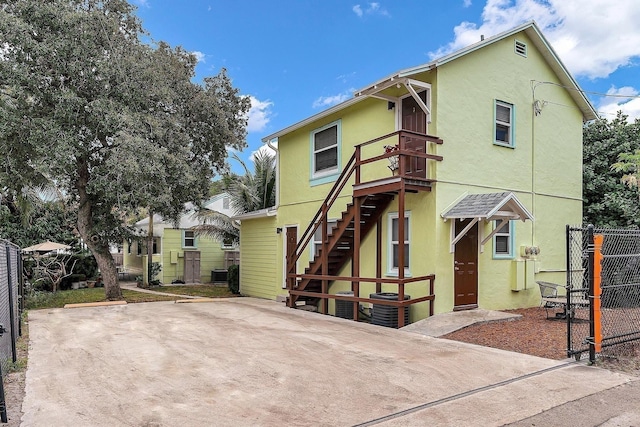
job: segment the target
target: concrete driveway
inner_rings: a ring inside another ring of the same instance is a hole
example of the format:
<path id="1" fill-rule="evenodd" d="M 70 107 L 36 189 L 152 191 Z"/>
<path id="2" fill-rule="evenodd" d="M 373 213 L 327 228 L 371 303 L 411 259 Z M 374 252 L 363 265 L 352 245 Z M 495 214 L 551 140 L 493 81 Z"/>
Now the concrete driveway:
<path id="1" fill-rule="evenodd" d="M 248 298 L 234 298 L 205 303 L 151 303 L 120 306 L 32 311 L 29 316 L 30 344 L 22 426 L 259 426 L 442 425 L 491 426 L 521 420 L 550 408 L 626 383 L 633 378 L 600 369 L 456 342 L 289 309 L 271 301 Z"/>

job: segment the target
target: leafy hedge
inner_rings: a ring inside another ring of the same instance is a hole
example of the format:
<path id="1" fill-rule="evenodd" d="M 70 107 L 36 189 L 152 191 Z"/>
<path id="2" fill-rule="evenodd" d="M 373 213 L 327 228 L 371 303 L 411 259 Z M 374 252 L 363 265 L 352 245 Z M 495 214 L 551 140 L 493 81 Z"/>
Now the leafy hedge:
<path id="1" fill-rule="evenodd" d="M 228 287 L 230 291 L 234 294 L 239 294 L 239 265 L 232 265 L 228 267 L 228 272 L 227 276 L 228 282 Z"/>

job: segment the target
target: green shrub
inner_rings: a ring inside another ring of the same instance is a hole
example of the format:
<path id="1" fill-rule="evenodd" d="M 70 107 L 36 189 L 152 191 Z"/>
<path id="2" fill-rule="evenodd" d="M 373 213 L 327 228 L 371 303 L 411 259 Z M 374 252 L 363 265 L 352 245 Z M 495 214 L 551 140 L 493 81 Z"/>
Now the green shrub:
<path id="1" fill-rule="evenodd" d="M 228 281 L 228 287 L 230 291 L 234 294 L 239 294 L 239 265 L 231 265 L 228 269 L 227 279 Z"/>

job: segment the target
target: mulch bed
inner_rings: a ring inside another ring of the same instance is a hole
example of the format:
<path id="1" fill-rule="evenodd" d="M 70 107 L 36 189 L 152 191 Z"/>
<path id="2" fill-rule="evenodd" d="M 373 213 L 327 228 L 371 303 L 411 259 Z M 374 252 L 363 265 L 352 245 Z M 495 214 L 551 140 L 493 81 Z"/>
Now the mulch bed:
<path id="1" fill-rule="evenodd" d="M 510 310 L 504 312 L 519 314 L 523 317 L 512 320 L 491 322 L 472 325 L 441 337 L 448 339 L 465 342 L 547 358 L 560 360 L 567 358 L 567 325 L 565 320 L 548 320 L 545 310 L 540 307 Z"/>
<path id="2" fill-rule="evenodd" d="M 567 324 L 565 320 L 548 319 L 544 308 L 535 307 L 523 309 L 509 310 L 505 312 L 519 314 L 523 317 L 512 320 L 491 322 L 473 325 L 440 337 L 448 339 L 521 353 L 558 360 L 567 359 Z M 640 342 L 634 342 L 605 348 L 595 364 L 606 369 L 624 372 L 640 376 Z M 588 360 L 588 355 L 583 355 L 581 360 Z"/>

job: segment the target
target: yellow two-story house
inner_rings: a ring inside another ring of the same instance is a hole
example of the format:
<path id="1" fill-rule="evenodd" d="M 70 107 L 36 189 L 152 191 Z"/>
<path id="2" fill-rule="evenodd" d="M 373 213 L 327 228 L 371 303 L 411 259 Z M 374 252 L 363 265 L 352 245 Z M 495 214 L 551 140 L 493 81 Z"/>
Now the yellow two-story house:
<path id="1" fill-rule="evenodd" d="M 437 313 L 474 308 L 505 309 L 535 306 L 541 301 L 536 280 L 563 282 L 565 275 L 565 226 L 582 222 L 582 124 L 597 117 L 595 110 L 533 21 L 422 65 L 389 75 L 356 92 L 351 99 L 263 138 L 271 146 L 277 141 L 277 207 L 241 215 L 240 291 L 245 295 L 274 299 L 281 296 L 291 308 L 305 306 L 326 313 L 357 319 L 359 313 L 373 307 L 373 321 L 388 310 L 394 327 Z"/>

